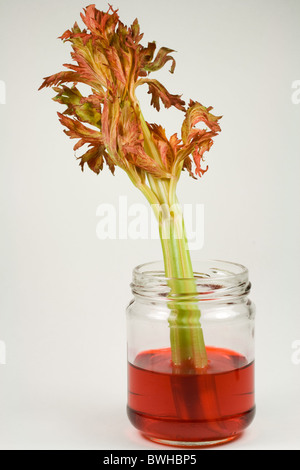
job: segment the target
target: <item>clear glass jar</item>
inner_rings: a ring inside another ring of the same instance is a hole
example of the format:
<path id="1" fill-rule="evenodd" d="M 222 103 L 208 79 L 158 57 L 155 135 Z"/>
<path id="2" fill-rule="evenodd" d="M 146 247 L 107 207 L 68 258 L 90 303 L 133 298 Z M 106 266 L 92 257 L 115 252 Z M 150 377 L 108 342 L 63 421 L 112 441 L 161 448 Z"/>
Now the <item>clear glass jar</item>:
<path id="1" fill-rule="evenodd" d="M 172 445 L 198 447 L 226 442 L 238 436 L 253 420 L 255 413 L 254 384 L 254 327 L 255 307 L 248 297 L 251 286 L 248 277 L 248 270 L 242 265 L 220 261 L 197 261 L 193 263 L 195 279 L 195 292 L 187 292 L 184 296 L 182 288 L 176 303 L 197 303 L 201 313 L 200 319 L 208 362 L 205 368 L 184 368 L 173 364 L 170 338 L 170 315 L 174 298 L 170 298 L 169 280 L 164 277 L 163 263 L 151 263 L 139 266 L 133 270 L 132 291 L 134 298 L 127 308 L 128 380 L 128 401 L 127 412 L 130 421 L 144 436 L 157 442 Z M 197 325 L 188 326 L 190 332 Z M 180 328 L 188 328 L 184 326 L 177 326 L 177 334 Z M 177 280 L 182 283 L 186 280 Z"/>

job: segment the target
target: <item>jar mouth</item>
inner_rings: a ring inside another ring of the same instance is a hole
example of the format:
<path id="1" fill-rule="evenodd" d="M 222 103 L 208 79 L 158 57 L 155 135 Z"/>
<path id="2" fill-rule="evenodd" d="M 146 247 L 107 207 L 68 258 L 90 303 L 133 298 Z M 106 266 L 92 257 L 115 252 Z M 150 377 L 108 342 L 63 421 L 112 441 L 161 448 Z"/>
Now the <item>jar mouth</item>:
<path id="1" fill-rule="evenodd" d="M 199 296 L 199 300 L 207 300 L 220 299 L 226 297 L 235 297 L 248 294 L 250 290 L 251 285 L 248 279 L 249 274 L 247 268 L 241 264 L 220 260 L 193 260 L 194 278 L 166 278 L 164 270 L 164 265 L 162 261 L 158 261 L 142 264 L 134 268 L 133 273 L 133 279 L 131 284 L 132 292 L 136 295 L 165 297 L 171 294 L 172 299 L 173 297 Z M 176 281 L 176 294 L 172 293 L 171 285 Z M 193 284 L 193 290 L 191 293 L 191 281 Z"/>

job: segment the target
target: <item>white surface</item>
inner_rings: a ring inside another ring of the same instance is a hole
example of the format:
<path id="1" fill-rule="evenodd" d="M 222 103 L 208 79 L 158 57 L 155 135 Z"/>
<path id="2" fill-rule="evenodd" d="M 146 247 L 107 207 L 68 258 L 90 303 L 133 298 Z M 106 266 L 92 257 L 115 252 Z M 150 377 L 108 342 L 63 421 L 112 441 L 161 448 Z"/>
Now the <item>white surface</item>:
<path id="1" fill-rule="evenodd" d="M 2 3 L 0 16 L 1 56 L 0 79 L 6 84 L 6 104 L 0 104 L 1 164 L 1 291 L 0 340 L 6 341 L 7 365 L 0 365 L 0 449 L 146 449 L 163 448 L 142 439 L 129 424 L 126 415 L 126 363 L 125 308 L 131 296 L 129 288 L 132 268 L 137 264 L 161 258 L 160 247 L 156 240 L 100 240 L 96 237 L 97 207 L 102 202 L 117 204 L 119 195 L 128 195 L 129 202 L 143 202 L 142 198 L 119 170 L 114 179 L 106 169 L 99 177 L 87 170 L 82 174 L 73 156 L 72 143 L 64 134 L 55 114 L 60 106 L 51 101 L 52 91 L 36 92 L 43 77 L 61 70 L 62 64 L 69 61 L 69 49 L 56 38 L 76 21 L 84 4 L 78 1 L 16 1 Z M 300 449 L 300 366 L 292 362 L 292 343 L 300 338 L 299 297 L 299 149 L 300 104 L 292 104 L 292 82 L 300 79 L 299 58 L 300 31 L 299 26 L 300 3 L 296 0 L 232 1 L 152 1 L 150 9 L 138 0 L 118 0 L 121 18 L 128 24 L 137 16 L 145 34 L 144 42 L 156 40 L 158 45 L 176 49 L 177 68 L 174 77 L 166 72 L 159 76 L 171 91 L 213 106 L 216 114 L 223 114 L 222 131 L 208 157 L 209 171 L 201 181 L 193 181 L 184 173 L 179 189 L 181 203 L 202 202 L 205 207 L 205 245 L 199 256 L 239 262 L 248 266 L 253 287 L 251 297 L 257 305 L 256 341 L 256 419 L 242 438 L 219 449 Z M 179 112 L 161 113 L 162 118 L 150 110 L 145 113 L 149 120 L 162 120 L 169 134 L 179 130 L 182 117 Z M 146 93 L 140 98 L 143 106 L 149 103 Z M 97 8 L 106 8 L 106 2 L 97 2 Z"/>

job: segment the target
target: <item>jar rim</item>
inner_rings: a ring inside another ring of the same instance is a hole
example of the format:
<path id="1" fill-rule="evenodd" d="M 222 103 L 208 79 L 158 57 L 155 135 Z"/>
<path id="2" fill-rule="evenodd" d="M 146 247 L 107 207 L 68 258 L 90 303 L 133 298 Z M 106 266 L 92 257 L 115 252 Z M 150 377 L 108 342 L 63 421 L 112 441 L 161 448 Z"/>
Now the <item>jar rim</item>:
<path id="1" fill-rule="evenodd" d="M 193 259 L 194 278 L 176 278 L 177 286 L 178 285 L 185 286 L 188 279 L 193 280 L 195 288 L 193 295 L 197 295 L 203 300 L 209 300 L 233 297 L 239 297 L 249 293 L 251 285 L 248 278 L 249 274 L 248 270 L 244 265 L 228 261 L 211 259 L 210 260 Z M 163 261 L 154 261 L 137 265 L 133 270 L 133 277 L 131 285 L 133 294 L 146 297 L 161 296 L 165 297 L 168 292 L 170 292 L 169 286 L 174 278 L 169 278 L 165 276 Z M 185 295 L 184 290 L 181 290 L 181 295 Z"/>
<path id="2" fill-rule="evenodd" d="M 248 270 L 244 265 L 233 262 L 212 259 L 206 260 L 196 260 L 193 261 L 193 266 L 196 267 L 201 263 L 203 269 L 194 269 L 194 274 L 196 278 L 197 282 L 201 282 L 206 283 L 208 279 L 212 279 L 216 280 L 220 279 L 224 280 L 235 279 L 242 277 L 248 278 Z M 147 279 L 154 277 L 158 279 L 167 281 L 173 279 L 165 277 L 163 263 L 162 261 L 155 261 L 141 264 L 135 267 L 132 275 Z M 187 278 L 177 278 L 175 279 L 182 280 Z M 146 267 L 151 269 L 146 271 Z M 205 270 L 210 272 L 205 273 Z"/>

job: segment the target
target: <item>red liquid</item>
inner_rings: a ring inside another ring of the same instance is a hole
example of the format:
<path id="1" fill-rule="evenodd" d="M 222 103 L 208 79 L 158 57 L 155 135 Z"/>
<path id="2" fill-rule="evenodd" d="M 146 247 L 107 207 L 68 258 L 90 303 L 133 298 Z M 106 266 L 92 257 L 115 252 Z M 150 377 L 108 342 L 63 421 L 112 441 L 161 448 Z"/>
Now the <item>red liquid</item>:
<path id="1" fill-rule="evenodd" d="M 230 440 L 245 429 L 252 421 L 255 413 L 254 390 L 254 362 L 248 364 L 245 357 L 233 351 L 211 347 L 207 347 L 208 366 L 203 373 L 181 373 L 172 368 L 170 348 L 142 352 L 136 357 L 134 364 L 128 363 L 128 415 L 132 424 L 144 434 L 151 439 L 159 441 L 190 443 L 212 443 L 216 441 Z"/>

